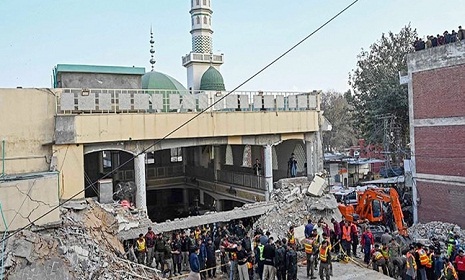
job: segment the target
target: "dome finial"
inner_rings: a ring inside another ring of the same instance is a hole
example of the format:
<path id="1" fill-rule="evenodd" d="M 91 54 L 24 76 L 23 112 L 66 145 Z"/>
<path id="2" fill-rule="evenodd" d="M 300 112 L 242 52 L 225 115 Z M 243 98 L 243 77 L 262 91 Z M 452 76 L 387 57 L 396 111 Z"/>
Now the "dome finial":
<path id="1" fill-rule="evenodd" d="M 151 24 L 150 31 L 150 51 L 151 57 L 150 61 L 151 67 L 151 71 L 154 71 L 154 64 L 157 62 L 154 59 L 154 52 L 155 54 L 154 46 L 155 40 L 154 42 L 153 35 L 153 31 L 152 26 Z"/>

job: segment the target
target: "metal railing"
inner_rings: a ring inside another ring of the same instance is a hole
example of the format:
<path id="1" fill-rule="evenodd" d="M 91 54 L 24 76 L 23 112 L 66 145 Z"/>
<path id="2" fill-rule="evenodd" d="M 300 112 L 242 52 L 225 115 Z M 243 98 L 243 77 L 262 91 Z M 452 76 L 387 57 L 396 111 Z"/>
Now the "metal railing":
<path id="1" fill-rule="evenodd" d="M 217 170 L 217 181 L 227 183 L 250 188 L 262 190 L 266 190 L 266 181 L 264 177 L 252 174 L 233 172 L 221 170 Z"/>
<path id="2" fill-rule="evenodd" d="M 315 91 L 306 93 L 298 92 L 255 92 L 245 91 L 237 92 L 227 95 L 228 92 L 204 91 L 153 90 L 123 89 L 76 89 L 64 88 L 57 96 L 57 114 L 116 113 L 166 113 L 189 112 L 199 112 L 208 108 L 210 112 L 261 111 L 286 111 L 319 110 L 319 92 Z"/>
<path id="3" fill-rule="evenodd" d="M 146 170 L 146 179 L 154 179 L 172 177 L 180 176 L 184 176 L 183 167 L 182 165 L 172 165 L 174 166 L 158 167 L 147 167 Z M 130 169 L 131 170 L 119 170 L 117 173 L 118 180 L 125 181 L 133 181 L 134 179 L 134 170 Z"/>

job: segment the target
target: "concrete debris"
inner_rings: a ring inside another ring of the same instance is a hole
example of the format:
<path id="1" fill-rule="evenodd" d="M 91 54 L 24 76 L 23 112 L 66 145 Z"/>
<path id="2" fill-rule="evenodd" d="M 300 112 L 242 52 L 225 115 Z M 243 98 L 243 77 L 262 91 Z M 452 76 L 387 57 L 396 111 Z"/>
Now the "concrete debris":
<path id="1" fill-rule="evenodd" d="M 437 238 L 440 242 L 445 243 L 449 238 L 449 233 L 455 234 L 459 236 L 460 244 L 464 244 L 465 240 L 465 230 L 461 229 L 458 225 L 444 222 L 434 221 L 429 223 L 421 224 L 421 223 L 414 225 L 408 229 L 409 236 L 415 240 L 419 242 L 423 242 L 427 243 L 433 238 Z"/>
<path id="2" fill-rule="evenodd" d="M 312 195 L 316 196 L 320 196 L 324 193 L 323 192 L 327 186 L 327 184 L 326 180 L 318 175 L 315 175 L 309 187 L 307 192 Z"/>
<path id="3" fill-rule="evenodd" d="M 125 240 L 137 238 L 140 233 L 145 233 L 148 226 L 151 226 L 154 232 L 159 233 L 170 232 L 175 230 L 191 228 L 199 225 L 208 224 L 219 222 L 226 222 L 247 217 L 258 216 L 265 214 L 267 211 L 275 206 L 275 202 L 257 202 L 255 203 L 246 204 L 241 207 L 234 208 L 233 210 L 228 211 L 207 213 L 200 216 L 192 216 L 171 221 L 167 221 L 162 223 L 145 222 L 140 224 L 140 227 L 127 230 L 123 230 L 118 233 L 118 237 L 123 240 Z"/>
<path id="4" fill-rule="evenodd" d="M 63 204 L 62 206 L 63 208 L 76 210 L 78 211 L 83 210 L 87 208 L 87 202 L 84 200 L 80 200 L 82 201 L 69 201 Z"/>
<path id="5" fill-rule="evenodd" d="M 259 227 L 264 230 L 268 230 L 275 236 L 280 238 L 285 237 L 290 225 L 298 227 L 306 224 L 309 218 L 315 221 L 321 218 L 331 227 L 330 219 L 334 218 L 339 221 L 342 217 L 338 209 L 338 203 L 332 194 L 323 194 L 320 196 L 313 196 L 314 193 L 320 193 L 325 186 L 317 179 L 314 191 L 307 191 L 312 183 L 305 177 L 298 177 L 279 180 L 275 185 L 275 188 L 271 196 L 276 205 L 256 221 L 254 228 Z M 299 229 L 295 229 L 296 235 Z"/>
<path id="6" fill-rule="evenodd" d="M 62 219 L 62 227 L 54 229 L 47 229 L 37 232 L 24 230 L 13 236 L 8 240 L 5 252 L 6 272 L 6 278 L 11 279 L 131 279 L 141 279 L 140 274 L 149 279 L 161 279 L 158 275 L 159 271 L 123 259 L 125 254 L 123 245 L 117 238 L 118 223 L 114 216 L 101 208 L 99 204 L 91 200 L 79 204 L 85 204 L 84 208 L 73 204 L 61 209 Z"/>

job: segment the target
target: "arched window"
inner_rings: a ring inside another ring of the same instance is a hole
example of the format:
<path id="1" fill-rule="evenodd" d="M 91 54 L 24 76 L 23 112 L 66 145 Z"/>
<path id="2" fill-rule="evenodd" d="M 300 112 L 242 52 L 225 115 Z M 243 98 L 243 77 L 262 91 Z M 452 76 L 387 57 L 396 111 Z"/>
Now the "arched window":
<path id="1" fill-rule="evenodd" d="M 196 3 L 196 5 L 200 5 L 200 0 L 197 0 Z"/>
<path id="2" fill-rule="evenodd" d="M 203 5 L 204 5 L 208 4 L 206 2 L 208 1 L 204 0 L 203 1 Z"/>
<path id="3" fill-rule="evenodd" d="M 192 25 L 194 25 L 194 18 L 192 18 Z"/>
<path id="4" fill-rule="evenodd" d="M 198 24 L 200 24 L 200 19 L 198 15 L 196 18 L 197 25 Z"/>
<path id="5" fill-rule="evenodd" d="M 207 16 L 204 16 L 204 21 L 203 19 L 204 24 L 207 24 Z"/>
<path id="6" fill-rule="evenodd" d="M 211 25 L 211 18 L 209 18 L 209 25 Z"/>
<path id="7" fill-rule="evenodd" d="M 250 145 L 246 145 L 244 148 L 243 155 L 243 161 L 242 166 L 245 167 L 252 167 L 252 156 L 251 147 Z"/>

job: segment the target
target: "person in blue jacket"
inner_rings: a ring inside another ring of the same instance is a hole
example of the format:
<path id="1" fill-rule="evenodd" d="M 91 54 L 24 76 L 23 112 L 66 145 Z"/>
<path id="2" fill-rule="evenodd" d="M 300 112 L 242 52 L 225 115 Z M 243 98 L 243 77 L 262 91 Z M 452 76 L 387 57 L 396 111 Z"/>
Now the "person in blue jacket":
<path id="1" fill-rule="evenodd" d="M 196 246 L 195 246 L 191 248 L 191 252 L 189 256 L 189 263 L 191 271 L 187 278 L 187 280 L 200 280 L 200 264 L 198 255 L 200 251 L 198 247 Z"/>

